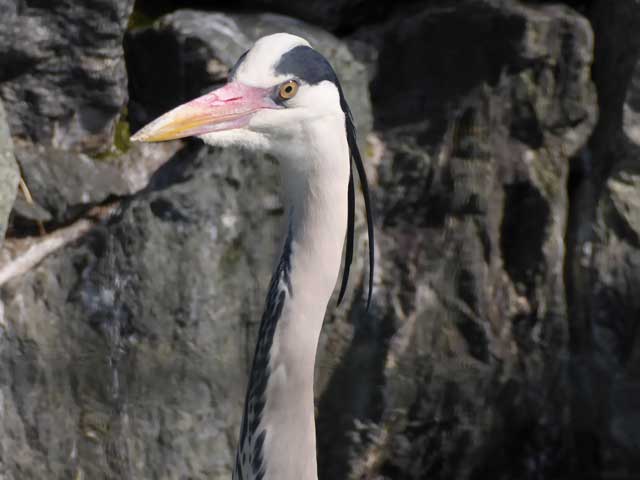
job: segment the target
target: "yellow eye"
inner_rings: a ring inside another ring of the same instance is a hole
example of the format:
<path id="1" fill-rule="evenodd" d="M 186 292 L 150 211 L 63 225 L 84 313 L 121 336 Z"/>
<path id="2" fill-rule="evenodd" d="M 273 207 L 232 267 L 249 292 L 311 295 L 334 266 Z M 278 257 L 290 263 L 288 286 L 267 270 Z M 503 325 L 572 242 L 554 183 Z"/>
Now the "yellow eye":
<path id="1" fill-rule="evenodd" d="M 290 99 L 295 96 L 298 90 L 298 82 L 291 80 L 282 84 L 279 89 L 279 97 L 284 100 Z"/>

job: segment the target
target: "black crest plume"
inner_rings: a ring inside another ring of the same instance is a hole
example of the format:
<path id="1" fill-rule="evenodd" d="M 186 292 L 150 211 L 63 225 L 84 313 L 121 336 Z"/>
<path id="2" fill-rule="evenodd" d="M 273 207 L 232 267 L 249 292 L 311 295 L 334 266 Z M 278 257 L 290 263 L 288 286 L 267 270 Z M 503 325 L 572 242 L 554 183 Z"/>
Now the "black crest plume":
<path id="1" fill-rule="evenodd" d="M 347 246 L 341 286 L 338 301 L 339 305 L 345 294 L 353 256 L 355 229 L 355 188 L 353 176 L 353 165 L 355 165 L 359 178 L 364 198 L 369 242 L 369 279 L 367 303 L 367 311 L 370 305 L 372 294 L 374 271 L 374 238 L 373 219 L 369 189 L 365 170 L 356 140 L 356 131 L 351 112 L 347 104 L 341 89 L 338 83 L 342 108 L 345 113 L 345 125 L 348 144 L 350 152 L 350 174 L 348 188 L 348 203 Z"/>

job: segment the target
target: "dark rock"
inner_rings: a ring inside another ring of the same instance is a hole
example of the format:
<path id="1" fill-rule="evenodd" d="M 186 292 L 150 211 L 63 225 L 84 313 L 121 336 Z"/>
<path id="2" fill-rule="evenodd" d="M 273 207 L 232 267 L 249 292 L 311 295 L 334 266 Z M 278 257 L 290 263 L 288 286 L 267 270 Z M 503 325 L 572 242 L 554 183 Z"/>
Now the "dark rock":
<path id="1" fill-rule="evenodd" d="M 25 180 L 40 211 L 37 215 L 33 209 L 17 209 L 15 215 L 39 221 L 44 213 L 54 224 L 68 223 L 85 212 L 93 205 L 99 204 L 113 198 L 129 195 L 144 188 L 151 174 L 175 152 L 179 144 L 176 142 L 154 146 L 135 144 L 129 151 L 99 160 L 89 155 L 18 141 L 16 145 L 16 155 Z"/>
<path id="2" fill-rule="evenodd" d="M 213 13 L 193 10 L 181 10 L 159 19 L 153 26 L 135 30 L 128 34 L 125 45 L 130 82 L 131 105 L 129 112 L 134 131 L 171 108 L 204 93 L 225 80 L 229 69 L 244 52 L 260 37 L 274 33 L 285 31 L 305 38 L 332 63 L 339 77 L 362 136 L 370 129 L 370 107 L 367 89 L 363 88 L 367 81 L 365 67 L 355 60 L 345 45 L 332 35 L 318 28 L 295 19 L 274 14 L 250 15 Z M 149 74 L 157 71 L 167 72 L 161 76 Z"/>
<path id="3" fill-rule="evenodd" d="M 303 20 L 320 26 L 324 29 L 343 35 L 365 25 L 373 24 L 387 20 L 392 15 L 407 15 L 426 4 L 442 4 L 446 0 L 409 0 L 369 2 L 361 0 L 310 0 L 303 2 L 288 2 L 284 0 L 217 0 L 214 4 L 209 0 L 136 0 L 136 12 L 143 19 L 153 18 L 179 9 L 190 8 L 204 10 L 252 12 L 272 12 Z"/>
<path id="4" fill-rule="evenodd" d="M 640 1 L 628 0 L 613 3 L 595 0 L 589 13 L 597 39 L 592 76 L 597 89 L 600 112 L 597 125 L 589 144 L 572 162 L 570 189 L 571 203 L 568 244 L 567 293 L 570 305 L 573 393 L 572 409 L 574 441 L 578 447 L 575 470 L 583 477 L 602 475 L 635 478 L 640 470 L 640 407 L 636 401 L 640 384 L 638 361 L 640 353 L 640 267 L 640 226 L 638 214 L 640 203 L 640 139 L 637 135 L 637 124 L 640 47 Z"/>
<path id="5" fill-rule="evenodd" d="M 327 30 L 344 32 L 352 30 L 365 24 L 383 21 L 392 13 L 397 12 L 407 15 L 415 9 L 415 5 L 425 5 L 425 1 L 419 2 L 415 0 L 406 0 L 394 2 L 385 1 L 379 2 L 367 2 L 360 0 L 336 0 L 330 1 L 314 0 L 303 2 L 288 2 L 284 0 L 241 0 L 240 4 L 248 8 L 271 11 L 302 19 L 312 23 L 320 25 Z M 428 3 L 437 4 L 437 0 L 432 0 Z"/>
<path id="6" fill-rule="evenodd" d="M 121 45 L 125 28 L 134 0 L 95 0 L 83 2 L 63 0 L 54 3 L 39 1 L 1 0 L 0 8 L 0 94 L 8 111 L 12 135 L 42 144 L 64 149 L 85 149 L 100 150 L 111 145 L 115 124 L 127 100 L 126 74 Z"/>
<path id="7" fill-rule="evenodd" d="M 569 158 L 586 144 L 596 119 L 596 96 L 590 79 L 593 39 L 589 23 L 577 13 L 563 6 L 523 6 L 516 2 L 457 2 L 455 7 L 429 9 L 385 26 L 372 87 L 374 114 L 384 147 L 377 171 L 378 275 L 373 318 L 363 318 L 357 310 L 351 317 L 353 338 L 347 345 L 320 401 L 318 433 L 321 478 L 385 478 L 397 480 L 427 478 L 562 478 L 570 469 L 570 425 L 566 410 L 571 394 L 568 380 L 569 326 L 564 286 L 564 237 L 569 206 L 566 192 Z M 329 338 L 327 345 L 340 344 Z"/>
<path id="8" fill-rule="evenodd" d="M 626 136 L 636 145 L 640 145 L 640 62 L 636 62 L 626 90 L 626 96 L 623 108 L 623 129 Z"/>
<path id="9" fill-rule="evenodd" d="M 307 37 L 336 67 L 364 138 L 372 123 L 367 84 L 371 79 L 376 134 L 368 136 L 365 153 L 377 211 L 376 281 L 371 312 L 363 311 L 366 236 L 360 216 L 350 292 L 339 309 L 331 303 L 322 334 L 316 372 L 320 478 L 454 479 L 637 478 L 639 468 L 640 256 L 640 143 L 637 136 L 640 89 L 638 0 L 568 2 L 590 16 L 596 40 L 586 19 L 571 9 L 545 1 L 441 0 L 384 5 L 356 2 L 286 4 L 273 0 L 272 8 L 309 18 L 343 32 L 362 22 L 385 20 L 356 33 L 346 44 L 318 28 L 284 16 L 177 11 L 129 34 L 126 40 L 133 128 L 224 81 L 234 60 L 259 36 L 285 30 Z M 13 215 L 67 224 L 91 205 L 119 197 L 121 211 L 107 222 L 0 287 L 0 475 L 12 479 L 71 478 L 229 478 L 238 433 L 244 390 L 268 279 L 280 239 L 281 217 L 275 160 L 264 156 L 208 149 L 191 142 L 149 179 L 150 173 L 182 144 L 141 146 L 97 160 L 85 150 L 112 146 L 110 129 L 124 101 L 119 41 L 129 3 L 100 0 L 75 5 L 79 23 L 67 22 L 72 3 L 1 0 L 0 95 L 10 97 L 17 155 L 42 212 L 18 205 Z M 93 133 L 88 123 L 73 127 L 64 101 L 76 108 L 86 100 L 104 125 Z M 115 62 L 100 74 L 77 59 L 104 58 Z M 104 88 L 120 99 L 105 106 L 92 95 Z M 50 52 L 84 67 L 56 69 Z M 79 78 L 83 86 L 76 95 L 70 89 Z"/>
<path id="10" fill-rule="evenodd" d="M 586 20 L 559 6 L 528 8 L 509 2 L 503 4 L 481 1 L 464 3 L 458 8 L 428 10 L 400 22 L 399 27 L 390 29 L 383 38 L 378 67 L 379 72 L 372 84 L 372 100 L 376 107 L 376 125 L 383 128 L 410 122 L 428 122 L 427 141 L 441 142 L 445 126 L 453 114 L 459 114 L 461 102 L 478 84 L 496 88 L 505 76 L 517 75 L 518 83 L 512 94 L 509 128 L 512 135 L 533 148 L 540 148 L 542 131 L 549 135 L 565 134 L 555 127 L 568 117 L 567 129 L 574 123 L 583 130 L 575 133 L 580 140 L 589 132 L 592 122 L 587 121 L 594 115 L 591 88 L 581 86 L 588 85 L 591 38 Z M 556 102 L 547 103 L 542 94 L 565 87 L 565 93 L 556 92 Z M 561 71 L 555 71 L 557 59 L 562 59 Z M 461 76 L 459 69 L 463 60 L 465 74 Z M 536 92 L 535 85 L 539 83 L 544 92 Z M 573 72 L 577 74 L 575 78 L 565 77 Z"/>
<path id="11" fill-rule="evenodd" d="M 37 204 L 49 212 L 54 220 L 61 223 L 76 217 L 89 205 L 99 203 L 112 194 L 122 194 L 127 190 L 123 180 L 114 166 L 106 162 L 97 161 L 86 155 L 57 149 L 18 143 L 17 158 L 25 179 Z"/>
<path id="12" fill-rule="evenodd" d="M 185 149 L 155 175 L 148 190 L 127 202 L 117 218 L 93 231 L 87 237 L 52 256 L 28 274 L 7 283 L 0 291 L 0 385 L 3 401 L 0 426 L 0 469 L 12 478 L 230 478 L 244 390 L 267 280 L 278 247 L 282 210 L 277 199 L 277 165 L 267 158 L 250 156 L 232 150 L 210 151 L 199 145 Z"/>
<path id="13" fill-rule="evenodd" d="M 18 196 L 13 206 L 13 214 L 18 217 L 38 222 L 49 222 L 53 220 L 53 218 L 50 213 L 45 208 L 34 202 L 30 202 L 21 196 Z"/>
<path id="14" fill-rule="evenodd" d="M 6 113 L 0 100 L 0 245 L 1 247 L 6 232 L 9 215 L 16 197 L 16 192 L 18 187 L 19 175 L 18 167 L 15 160 L 13 143 L 11 138 Z"/>
<path id="15" fill-rule="evenodd" d="M 2 0 L 0 22 L 0 97 L 5 102 L 18 159 L 26 181 L 38 205 L 48 211 L 37 214 L 33 209 L 21 208 L 16 213 L 18 236 L 24 215 L 30 220 L 50 216 L 56 224 L 68 222 L 93 204 L 123 192 L 123 180 L 111 165 L 88 157 L 88 153 L 99 153 L 103 156 L 113 156 L 116 126 L 125 112 L 127 97 L 127 81 L 121 41 L 134 0 L 99 0 L 84 2 L 65 0 L 53 3 L 38 1 Z"/>

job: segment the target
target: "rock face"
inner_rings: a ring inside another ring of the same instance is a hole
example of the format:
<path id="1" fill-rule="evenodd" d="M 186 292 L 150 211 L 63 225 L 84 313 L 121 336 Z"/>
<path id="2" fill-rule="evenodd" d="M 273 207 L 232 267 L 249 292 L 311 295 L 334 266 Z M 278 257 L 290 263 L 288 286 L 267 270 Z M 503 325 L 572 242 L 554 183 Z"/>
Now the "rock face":
<path id="1" fill-rule="evenodd" d="M 588 473 L 605 471 L 608 475 L 634 478 L 640 471 L 640 395 L 640 299 L 638 292 L 640 277 L 640 140 L 637 135 L 637 118 L 640 72 L 640 40 L 635 33 L 640 26 L 640 2 L 630 0 L 613 3 L 595 1 L 590 13 L 597 38 L 592 76 L 597 87 L 600 112 L 598 123 L 588 145 L 573 162 L 570 187 L 572 202 L 568 239 L 570 243 L 567 283 L 571 308 L 573 398 L 572 407 L 575 443 L 581 447 L 577 461 Z"/>
<path id="2" fill-rule="evenodd" d="M 40 1 L 0 0 L 0 98 L 4 101 L 14 141 L 16 159 L 35 202 L 32 206 L 20 201 L 14 215 L 17 230 L 34 231 L 35 220 L 44 221 L 48 229 L 70 222 L 94 205 L 141 188 L 139 181 L 130 179 L 139 175 L 143 165 L 158 168 L 158 154 L 134 148 L 135 166 L 131 166 L 131 156 L 122 155 L 129 149 L 126 117 L 127 79 L 122 43 L 124 33 L 134 0 L 61 1 L 54 4 Z M 170 156 L 169 152 L 162 157 L 163 162 Z"/>
<path id="3" fill-rule="evenodd" d="M 244 395 L 244 380 L 253 351 L 254 329 L 276 247 L 282 210 L 276 192 L 277 169 L 272 160 L 247 156 L 234 151 L 210 151 L 196 145 L 180 153 L 156 174 L 146 191 L 127 202 L 110 222 L 42 263 L 38 268 L 2 287 L 2 318 L 0 384 L 3 403 L 0 425 L 0 471 L 9 478 L 229 478 Z"/>
<path id="4" fill-rule="evenodd" d="M 340 308 L 331 303 L 322 333 L 316 368 L 318 458 L 320 479 L 446 479 L 637 478 L 640 473 L 640 328 L 640 183 L 638 125 L 640 74 L 639 1 L 566 2 L 583 13 L 558 3 L 481 0 L 413 2 L 373 7 L 349 0 L 296 5 L 262 0 L 240 6 L 289 12 L 341 33 L 363 26 L 342 40 L 313 25 L 276 14 L 177 10 L 125 35 L 131 129 L 224 81 L 234 60 L 259 36 L 284 30 L 307 37 L 334 64 L 356 118 L 376 206 L 376 278 L 372 309 L 363 311 L 366 236 L 360 216 L 350 291 Z M 16 155 L 41 211 L 18 203 L 13 218 L 43 218 L 53 230 L 86 216 L 90 205 L 117 204 L 116 213 L 75 231 L 89 231 L 20 275 L 2 276 L 22 258 L 6 254 L 25 239 L 50 249 L 51 237 L 7 240 L 0 254 L 0 478 L 229 479 L 247 379 L 269 275 L 280 243 L 282 217 L 276 159 L 234 150 L 209 149 L 196 142 L 114 149 L 112 128 L 127 99 L 120 41 L 131 3 L 112 0 L 55 3 L 0 0 L 0 25 L 0 96 L 6 99 Z M 14 221 L 10 235 L 27 237 L 34 232 Z M 66 52 L 57 68 L 48 52 Z M 105 90 L 112 93 L 107 106 L 95 96 Z M 5 202 L 0 175 L 0 223 Z M 4 142 L 0 111 L 0 169 Z M 74 93 L 69 82 L 80 79 L 82 87 Z M 170 157 L 170 161 L 149 178 L 149 172 Z"/>
<path id="5" fill-rule="evenodd" d="M 4 101 L 9 115 L 12 135 L 59 148 L 90 148 L 98 150 L 111 143 L 115 123 L 126 100 L 126 74 L 121 45 L 125 27 L 133 4 L 133 0 L 100 0 L 81 2 L 66 0 L 51 3 L 41 1 L 1 0 L 0 7 L 3 13 L 0 20 L 0 96 Z"/>
<path id="6" fill-rule="evenodd" d="M 24 178 L 30 189 L 37 206 L 41 208 L 46 215 L 42 220 L 56 224 L 68 223 L 83 214 L 91 206 L 107 202 L 112 198 L 125 196 L 141 190 L 148 182 L 150 174 L 167 160 L 180 146 L 176 143 L 163 144 L 154 148 L 147 145 L 133 145 L 125 152 L 119 152 L 105 159 L 100 159 L 88 154 L 39 145 L 18 140 L 16 153 Z M 27 219 L 38 219 L 32 210 L 19 209 L 16 214 Z"/>
<path id="7" fill-rule="evenodd" d="M 378 166 L 379 278 L 374 319 L 355 319 L 353 340 L 320 405 L 322 478 L 382 478 L 399 479 L 438 478 L 550 478 L 568 471 L 569 420 L 565 409 L 570 397 L 567 370 L 569 332 L 563 273 L 568 202 L 566 190 L 570 159 L 587 141 L 596 119 L 596 97 L 590 79 L 593 39 L 588 21 L 563 6 L 527 7 L 489 2 L 467 2 L 455 9 L 430 9 L 392 25 L 383 34 L 372 92 L 375 120 L 386 148 Z M 360 423 L 359 429 L 348 431 L 355 417 Z M 368 364 L 368 375 L 358 374 Z"/>
<path id="8" fill-rule="evenodd" d="M 2 244 L 7 226 L 9 216 L 15 198 L 18 185 L 19 175 L 18 168 L 14 156 L 14 149 L 12 140 L 10 134 L 7 118 L 2 102 L 0 100 L 0 247 Z"/>
<path id="9" fill-rule="evenodd" d="M 299 18 L 321 26 L 331 31 L 351 31 L 363 24 L 379 22 L 384 20 L 397 9 L 406 15 L 429 2 L 419 2 L 415 0 L 403 0 L 395 3 L 389 2 L 363 2 L 359 0 L 335 0 L 330 2 L 319 0 L 313 0 L 305 2 L 288 2 L 284 0 L 241 0 L 241 3 L 252 9 L 268 10 Z"/>

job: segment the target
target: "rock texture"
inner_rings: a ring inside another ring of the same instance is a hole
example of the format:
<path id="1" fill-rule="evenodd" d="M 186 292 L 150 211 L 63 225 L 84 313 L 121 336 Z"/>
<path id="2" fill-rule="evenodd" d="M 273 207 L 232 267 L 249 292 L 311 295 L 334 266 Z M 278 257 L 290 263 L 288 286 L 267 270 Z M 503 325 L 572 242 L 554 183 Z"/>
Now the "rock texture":
<path id="1" fill-rule="evenodd" d="M 640 240 L 639 41 L 640 1 L 538 2 L 511 0 L 437 0 L 373 6 L 350 0 L 296 4 L 262 0 L 229 5 L 230 12 L 178 9 L 182 5 L 212 8 L 205 2 L 164 2 L 155 8 L 172 12 L 126 33 L 125 46 L 129 91 L 128 118 L 133 130 L 156 115 L 223 82 L 234 60 L 261 35 L 284 30 L 307 37 L 336 67 L 356 117 L 375 201 L 377 248 L 374 300 L 370 312 L 363 311 L 365 233 L 359 217 L 357 253 L 346 303 L 328 312 L 322 334 L 316 372 L 318 454 L 320 479 L 637 479 L 640 473 L 640 328 Z M 126 128 L 111 130 L 127 103 L 120 45 L 130 1 L 57 2 L 1 0 L 0 45 L 0 97 L 5 98 L 17 157 L 38 206 L 15 205 L 9 237 L 0 251 L 0 479 L 229 479 L 245 388 L 268 278 L 280 243 L 281 215 L 276 159 L 233 150 L 209 149 L 196 142 L 128 148 Z M 99 110 L 97 131 L 67 112 L 79 110 L 85 100 Z M 289 13 L 340 33 L 357 30 L 341 39 L 311 24 L 280 15 L 240 12 L 239 8 Z M 36 238 L 30 218 L 43 219 L 54 234 Z M 105 88 L 114 94 L 106 107 L 95 94 Z M 48 53 L 68 52 L 58 70 Z M 72 95 L 71 79 L 83 85 Z M 37 264 L 34 254 L 52 252 Z M 78 17 L 72 28 L 62 19 Z M 45 86 L 56 94 L 43 99 Z"/>
<path id="2" fill-rule="evenodd" d="M 397 2 L 364 2 L 360 0 L 336 0 L 332 1 L 314 0 L 303 2 L 288 2 L 284 0 L 241 0 L 239 4 L 252 9 L 257 9 L 272 11 L 303 19 L 309 22 L 317 24 L 331 31 L 351 31 L 363 24 L 382 21 L 395 11 L 399 10 L 406 15 L 430 2 L 419 2 L 415 0 L 404 0 Z"/>
<path id="3" fill-rule="evenodd" d="M 372 478 L 407 479 L 430 478 L 553 478 L 568 471 L 569 436 L 567 364 L 569 335 L 563 273 L 568 202 L 566 190 L 570 159 L 587 141 L 596 119 L 596 96 L 590 79 L 593 39 L 589 22 L 564 6 L 526 7 L 513 3 L 467 2 L 458 8 L 432 9 L 390 25 L 382 35 L 372 94 L 375 119 L 386 149 L 378 165 L 379 282 L 373 319 L 354 318 L 354 337 L 320 405 L 322 478 Z M 360 427 L 349 431 L 355 417 Z M 358 374 L 368 364 L 367 375 Z"/>
<path id="4" fill-rule="evenodd" d="M 587 147 L 573 160 L 570 188 L 572 200 L 571 221 L 568 237 L 570 247 L 567 273 L 568 293 L 572 308 L 570 320 L 572 357 L 574 440 L 579 447 L 578 468 L 591 475 L 601 472 L 613 477 L 634 478 L 640 471 L 640 372 L 638 368 L 640 356 L 640 302 L 638 292 L 640 281 L 640 140 L 637 136 L 637 109 L 640 51 L 640 40 L 635 33 L 640 26 L 640 1 L 607 2 L 595 1 L 590 14 L 597 39 L 592 76 L 597 87 L 600 112 L 598 123 Z"/>
<path id="5" fill-rule="evenodd" d="M 0 4 L 0 59 L 0 94 L 8 111 L 13 135 L 40 143 L 66 149 L 73 148 L 92 148 L 98 150 L 111 143 L 115 123 L 126 100 L 126 74 L 121 44 L 125 26 L 133 4 L 133 0 L 99 0 L 83 2 L 65 0 L 53 3 L 40 1 L 2 0 Z"/>
<path id="6" fill-rule="evenodd" d="M 61 1 L 54 4 L 38 1 L 0 0 L 0 98 L 4 101 L 15 146 L 15 155 L 35 203 L 30 206 L 21 201 L 14 213 L 16 231 L 36 232 L 35 221 L 44 221 L 47 230 L 68 223 L 88 211 L 91 206 L 102 203 L 113 197 L 131 193 L 143 187 L 153 169 L 168 159 L 175 148 L 163 151 L 135 148 L 129 153 L 127 111 L 127 79 L 122 42 L 128 19 L 133 7 L 133 0 Z"/>
<path id="7" fill-rule="evenodd" d="M 31 272 L 4 285 L 1 296 L 0 381 L 3 407 L 0 419 L 0 472 L 8 478 L 228 478 L 232 463 L 246 377 L 252 353 L 254 328 L 277 244 L 281 209 L 275 188 L 278 170 L 271 159 L 249 157 L 233 151 L 210 151 L 198 146 L 183 151 L 155 175 L 147 190 L 124 204 L 120 213 L 80 241 L 46 260 Z"/>
<path id="8" fill-rule="evenodd" d="M 153 147 L 137 144 L 129 147 L 126 152 L 117 151 L 104 158 L 97 158 L 89 154 L 50 147 L 17 140 L 16 156 L 21 168 L 25 182 L 28 184 L 37 208 L 45 214 L 44 218 L 39 218 L 35 210 L 17 209 L 15 214 L 27 220 L 42 220 L 52 223 L 54 227 L 72 221 L 88 211 L 90 207 L 107 202 L 111 199 L 125 196 L 138 191 L 145 187 L 152 172 L 169 159 L 180 146 L 175 142 Z"/>
<path id="9" fill-rule="evenodd" d="M 0 100 L 0 247 L 2 244 L 7 227 L 9 215 L 15 198 L 18 185 L 19 176 L 18 167 L 15 160 L 13 143 L 11 138 L 6 113 Z"/>

